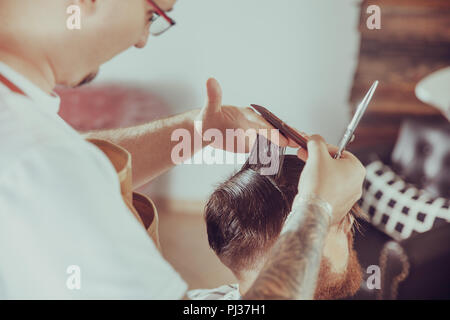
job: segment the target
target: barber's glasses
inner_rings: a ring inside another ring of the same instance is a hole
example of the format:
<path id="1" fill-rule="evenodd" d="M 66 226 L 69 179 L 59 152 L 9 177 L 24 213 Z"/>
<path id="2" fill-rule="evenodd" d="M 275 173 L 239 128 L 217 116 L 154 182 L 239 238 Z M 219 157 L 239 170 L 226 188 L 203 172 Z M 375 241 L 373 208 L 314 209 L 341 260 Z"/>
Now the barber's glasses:
<path id="1" fill-rule="evenodd" d="M 150 27 L 150 34 L 155 35 L 153 36 L 158 36 L 160 35 L 169 29 L 176 24 L 174 20 L 167 16 L 165 12 L 153 1 L 151 0 L 147 0 L 150 4 L 155 10 L 155 12 L 152 17 L 150 21 L 151 22 Z"/>

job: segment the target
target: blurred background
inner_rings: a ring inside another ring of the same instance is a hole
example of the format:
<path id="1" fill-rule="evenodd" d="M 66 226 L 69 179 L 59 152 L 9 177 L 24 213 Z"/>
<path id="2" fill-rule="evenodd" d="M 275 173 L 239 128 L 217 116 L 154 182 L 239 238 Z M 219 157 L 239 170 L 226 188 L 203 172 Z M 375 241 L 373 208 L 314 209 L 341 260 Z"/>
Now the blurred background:
<path id="1" fill-rule="evenodd" d="M 361 221 L 365 230 L 364 236 L 356 239 L 356 246 L 363 266 L 382 265 L 384 293 L 361 289 L 361 297 L 419 297 L 450 297 L 450 247 L 449 230 L 450 154 L 450 0 L 280 0 L 276 1 L 256 0 L 179 0 L 170 15 L 178 24 L 162 36 L 150 38 L 146 49 L 131 49 L 105 65 L 95 83 L 79 90 L 59 89 L 62 99 L 61 116 L 80 131 L 128 126 L 146 122 L 205 106 L 205 81 L 213 76 L 223 85 L 223 104 L 246 106 L 254 103 L 266 106 L 283 120 L 302 131 L 321 134 L 331 143 L 337 144 L 355 108 L 374 80 L 379 80 L 380 84 L 368 111 L 358 129 L 351 151 L 358 155 L 369 170 L 361 205 L 370 217 L 368 221 Z M 161 223 L 160 230 L 163 253 L 188 282 L 191 288 L 212 287 L 235 281 L 233 276 L 224 269 L 208 248 L 202 215 L 204 202 L 217 184 L 230 175 L 240 164 L 232 165 L 180 165 L 143 188 L 157 203 Z M 369 30 L 366 23 L 368 18 L 367 7 L 375 4 L 381 8 L 381 29 Z M 438 289 L 434 283 L 440 283 L 444 288 Z"/>
<path id="2" fill-rule="evenodd" d="M 190 1 L 180 0 L 171 15 L 178 24 L 163 36 L 150 38 L 146 49 L 131 49 L 105 65 L 95 83 L 123 83 L 144 88 L 163 104 L 156 110 L 140 110 L 158 118 L 205 106 L 205 81 L 210 77 L 214 77 L 221 83 L 224 94 L 223 103 L 240 106 L 248 106 L 253 103 L 266 106 L 291 125 L 306 132 L 323 134 L 330 142 L 337 143 L 349 118 L 348 98 L 356 65 L 359 46 L 359 34 L 356 27 L 359 19 L 358 1 L 353 0 L 331 1 L 300 1 L 296 0 L 272 1 L 251 0 L 239 1 L 200 0 Z M 177 168 L 161 178 L 167 188 L 158 187 L 151 190 L 154 195 L 170 195 L 179 199 L 192 200 L 207 199 L 213 185 L 231 172 L 235 167 L 221 165 L 213 166 L 185 165 Z M 190 183 L 194 178 L 197 182 L 194 188 Z"/>

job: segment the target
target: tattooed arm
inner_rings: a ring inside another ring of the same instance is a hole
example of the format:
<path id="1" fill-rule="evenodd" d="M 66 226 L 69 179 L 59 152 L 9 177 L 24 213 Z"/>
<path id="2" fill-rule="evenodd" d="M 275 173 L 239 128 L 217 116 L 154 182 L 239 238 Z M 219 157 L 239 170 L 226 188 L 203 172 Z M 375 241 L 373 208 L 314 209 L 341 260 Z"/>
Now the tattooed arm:
<path id="1" fill-rule="evenodd" d="M 357 158 L 345 151 L 340 159 L 334 159 L 329 155 L 336 153 L 337 147 L 328 146 L 320 136 L 312 136 L 308 143 L 308 156 L 305 158 L 305 151 L 301 149 L 298 154 L 306 163 L 301 175 L 299 183 L 299 194 L 294 201 L 293 208 L 289 218 L 286 222 L 286 228 L 272 249 L 268 260 L 253 285 L 244 296 L 244 299 L 313 299 L 325 240 L 329 226 L 339 223 L 354 204 L 361 196 L 365 170 Z M 308 198 L 313 194 L 313 198 Z"/>
<path id="2" fill-rule="evenodd" d="M 295 208 L 291 214 L 295 219 L 289 219 L 287 229 L 280 237 L 272 249 L 271 254 L 260 274 L 244 297 L 244 299 L 312 299 L 314 295 L 325 238 L 330 224 L 330 217 L 326 209 L 319 205 L 302 201 L 297 205 L 292 206 Z"/>

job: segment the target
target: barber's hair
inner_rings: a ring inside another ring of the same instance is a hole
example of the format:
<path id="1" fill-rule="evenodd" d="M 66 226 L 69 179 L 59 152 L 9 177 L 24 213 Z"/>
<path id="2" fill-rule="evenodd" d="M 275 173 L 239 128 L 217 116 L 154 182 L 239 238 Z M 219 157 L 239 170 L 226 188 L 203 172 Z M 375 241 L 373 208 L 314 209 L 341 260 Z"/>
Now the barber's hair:
<path id="1" fill-rule="evenodd" d="M 221 261 L 237 275 L 243 270 L 251 270 L 263 255 L 272 247 L 279 235 L 285 220 L 290 212 L 293 200 L 297 193 L 300 174 L 304 166 L 304 162 L 294 155 L 283 156 L 281 151 L 278 155 L 280 170 L 272 175 L 265 175 L 261 173 L 261 168 L 265 166 L 257 161 L 253 164 L 248 161 L 240 170 L 223 183 L 212 193 L 206 206 L 205 215 L 209 244 Z M 267 141 L 264 137 L 259 136 L 255 145 L 262 139 Z M 270 142 L 266 142 L 274 150 Z"/>

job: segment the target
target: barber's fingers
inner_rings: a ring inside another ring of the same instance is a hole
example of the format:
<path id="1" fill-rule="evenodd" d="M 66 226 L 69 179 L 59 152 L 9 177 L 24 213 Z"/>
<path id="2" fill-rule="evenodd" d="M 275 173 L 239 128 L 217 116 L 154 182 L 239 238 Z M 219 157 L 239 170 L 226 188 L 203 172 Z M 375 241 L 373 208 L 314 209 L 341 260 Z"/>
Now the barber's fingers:
<path id="1" fill-rule="evenodd" d="M 320 159 L 331 159 L 331 157 L 328 150 L 328 147 L 325 141 L 322 136 L 316 135 L 314 135 L 309 138 L 307 146 L 308 148 L 308 158 L 312 160 L 313 161 L 317 161 Z"/>
<path id="2" fill-rule="evenodd" d="M 295 141 L 290 138 L 288 138 L 288 147 L 294 148 L 298 148 L 300 147 Z"/>
<path id="3" fill-rule="evenodd" d="M 308 158 L 310 147 L 312 152 L 324 152 L 323 145 L 324 145 L 328 148 L 328 152 L 332 155 L 335 154 L 332 152 L 337 152 L 337 147 L 331 146 L 332 145 L 327 145 L 322 137 L 318 135 L 308 136 L 306 134 L 302 133 L 302 134 L 308 141 L 307 149 L 300 147 L 299 148 L 297 152 L 297 156 L 303 161 L 306 162 Z M 311 144 L 308 142 L 312 140 Z"/>
<path id="4" fill-rule="evenodd" d="M 297 152 L 297 156 L 303 161 L 306 162 L 308 158 L 308 152 L 307 150 L 303 148 L 299 148 Z"/>
<path id="5" fill-rule="evenodd" d="M 354 164 L 360 164 L 360 162 L 358 158 L 350 152 L 345 150 L 341 153 L 340 161 L 341 160 L 345 160 L 346 162 L 350 162 Z M 334 149 L 332 153 L 330 152 L 334 158 L 334 154 L 337 153 L 338 149 L 337 147 L 333 146 L 333 150 Z"/>
<path id="6" fill-rule="evenodd" d="M 331 144 L 327 144 L 328 150 L 330 155 L 334 160 L 334 157 L 338 151 L 339 149 L 340 148 L 336 146 Z M 341 154 L 341 155 L 339 159 L 347 159 L 353 157 L 351 156 L 355 157 L 349 152 L 344 150 Z"/>
<path id="7" fill-rule="evenodd" d="M 297 152 L 297 156 L 303 161 L 304 161 L 305 163 L 308 158 L 308 150 L 303 148 L 299 148 Z M 328 152 L 333 159 L 334 157 L 334 156 L 338 151 L 339 148 L 335 145 L 327 144 Z M 357 158 L 354 155 L 347 151 L 343 151 L 341 155 L 340 159 L 351 159 L 353 160 Z"/>
<path id="8" fill-rule="evenodd" d="M 288 146 L 294 148 L 300 148 L 301 146 L 293 140 L 290 138 L 288 138 L 289 143 Z M 299 131 L 298 129 L 292 128 L 291 129 L 295 131 L 301 136 L 308 141 L 310 137 L 304 132 Z"/>
<path id="9" fill-rule="evenodd" d="M 308 140 L 308 148 L 307 150 L 303 148 L 299 148 L 297 155 L 301 160 L 306 162 L 308 158 L 309 151 L 312 150 L 318 155 L 323 155 L 326 159 L 327 152 L 330 158 L 334 158 L 334 155 L 338 152 L 339 148 L 336 146 L 331 144 L 327 144 L 324 139 L 324 138 L 319 135 L 308 136 L 303 132 L 301 132 L 297 131 Z M 352 162 L 359 162 L 359 160 L 351 153 L 347 151 L 343 151 L 340 158 L 342 160 L 349 160 Z"/>
<path id="10" fill-rule="evenodd" d="M 206 84 L 207 90 L 207 96 L 206 111 L 205 109 L 206 114 L 213 114 L 219 111 L 222 104 L 222 90 L 217 80 L 213 78 L 209 78 Z"/>

